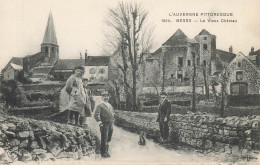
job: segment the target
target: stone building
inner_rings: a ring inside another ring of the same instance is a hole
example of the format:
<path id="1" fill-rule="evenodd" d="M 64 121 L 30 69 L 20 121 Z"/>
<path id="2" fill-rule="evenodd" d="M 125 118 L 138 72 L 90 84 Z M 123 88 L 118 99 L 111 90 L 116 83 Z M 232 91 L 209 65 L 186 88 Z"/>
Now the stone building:
<path id="1" fill-rule="evenodd" d="M 97 82 L 101 82 L 105 83 L 107 81 L 108 77 L 108 68 L 110 57 L 111 56 L 88 56 L 86 52 L 85 54 L 85 73 L 83 76 L 84 79 L 89 79 L 87 80 L 91 83 L 93 81 Z"/>
<path id="2" fill-rule="evenodd" d="M 15 59 L 13 58 L 2 71 L 2 74 L 5 75 L 4 78 L 8 79 L 8 75 L 11 79 L 17 79 L 17 74 L 12 74 L 12 76 L 10 76 L 11 72 L 13 73 L 17 71 L 9 71 L 12 68 L 15 70 L 17 70 L 17 66 L 15 65 L 19 65 L 19 67 L 18 68 L 28 75 L 32 75 L 30 78 L 34 81 L 43 81 L 47 79 L 48 79 L 50 73 L 59 58 L 59 47 L 57 41 L 52 13 L 49 14 L 47 25 L 41 46 L 41 52 L 39 52 L 35 54 L 26 56 L 22 58 L 19 58 L 22 61 L 18 63 L 20 64 L 11 61 Z M 8 66 L 12 66 L 12 64 L 15 68 Z M 21 68 L 20 66 L 22 66 L 22 70 Z"/>
<path id="3" fill-rule="evenodd" d="M 13 57 L 3 69 L 2 72 L 2 80 L 17 80 L 18 73 L 23 69 L 23 60 L 22 58 L 14 57 Z"/>
<path id="4" fill-rule="evenodd" d="M 259 49 L 256 51 L 254 51 L 254 47 L 252 47 L 250 53 L 249 51 L 249 56 L 245 56 L 259 69 L 260 67 L 260 49 Z"/>
<path id="5" fill-rule="evenodd" d="M 237 95 L 255 94 L 259 94 L 259 88 L 260 82 L 259 71 L 257 67 L 243 54 L 241 52 L 237 54 L 237 55 L 230 63 L 227 68 L 228 77 L 229 77 L 227 85 L 227 88 L 228 94 Z"/>
<path id="6" fill-rule="evenodd" d="M 222 50 L 216 49 L 216 36 L 211 34 L 204 29 L 196 36 L 192 39 L 189 39 L 179 28 L 162 46 L 153 53 L 145 57 L 145 62 L 143 67 L 145 71 L 143 85 L 145 90 L 152 90 L 149 88 L 156 86 L 161 87 L 163 82 L 165 87 L 168 92 L 191 92 L 191 78 L 193 71 L 193 54 L 194 54 L 196 70 L 197 70 L 196 83 L 199 92 L 205 92 L 205 86 L 209 87 L 210 76 L 217 72 L 220 72 L 223 67 L 223 64 L 228 63 L 236 56 L 231 52 L 227 52 Z M 164 76 L 164 83 L 163 80 L 163 74 Z"/>

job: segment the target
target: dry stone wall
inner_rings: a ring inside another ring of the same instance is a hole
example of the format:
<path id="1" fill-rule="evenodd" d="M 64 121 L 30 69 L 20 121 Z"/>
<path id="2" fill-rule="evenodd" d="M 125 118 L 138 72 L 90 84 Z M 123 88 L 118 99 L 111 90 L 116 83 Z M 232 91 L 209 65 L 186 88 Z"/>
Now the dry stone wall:
<path id="1" fill-rule="evenodd" d="M 238 157 L 252 155 L 252 152 L 256 152 L 260 151 L 260 116 L 242 117 L 236 117 L 236 116 L 224 118 L 220 118 L 214 115 L 199 113 L 190 113 L 185 115 L 177 114 L 172 114 L 171 119 L 169 123 L 170 129 L 170 136 L 169 143 L 176 143 L 180 145 L 186 145 L 204 152 L 222 152 L 227 154 L 231 154 Z M 116 124 L 124 128 L 138 133 L 141 131 L 145 131 L 148 137 L 155 139 L 157 139 L 160 137 L 159 130 L 159 125 L 156 121 L 157 113 L 140 113 L 136 112 L 116 111 Z"/>
<path id="2" fill-rule="evenodd" d="M 206 114 L 195 114 L 191 113 L 193 114 L 181 115 L 177 114 L 173 115 L 171 119 L 170 126 L 172 134 L 176 135 L 178 142 L 191 146 L 195 148 L 202 149 L 208 151 L 226 152 L 227 153 L 240 155 L 246 154 L 253 150 L 260 150 L 260 126 L 259 128 L 260 120 L 260 116 L 246 117 L 240 118 L 235 116 L 231 117 L 223 118 L 219 118 L 215 116 Z"/>
<path id="3" fill-rule="evenodd" d="M 91 133 L 89 129 L 83 129 L 79 127 L 75 127 L 71 125 L 61 124 L 53 122 L 45 121 L 41 121 L 30 119 L 19 118 L 11 116 L 6 116 L 4 117 L 0 117 L 0 163 L 10 163 L 16 161 L 24 161 L 51 160 L 66 158 L 77 159 L 82 159 L 91 156 L 95 156 L 97 149 L 98 144 L 98 140 L 95 135 Z"/>

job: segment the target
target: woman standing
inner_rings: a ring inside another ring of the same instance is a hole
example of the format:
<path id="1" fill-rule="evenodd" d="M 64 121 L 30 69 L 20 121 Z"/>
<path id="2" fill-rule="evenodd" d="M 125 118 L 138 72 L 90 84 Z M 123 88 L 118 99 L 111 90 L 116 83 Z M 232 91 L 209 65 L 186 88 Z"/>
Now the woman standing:
<path id="1" fill-rule="evenodd" d="M 75 125 L 80 125 L 79 121 L 80 117 L 85 117 L 84 106 L 86 102 L 86 94 L 83 86 L 82 77 L 84 74 L 85 70 L 83 66 L 79 66 L 74 68 L 74 74 L 71 75 L 68 79 L 66 83 L 65 89 L 66 91 L 69 95 L 69 102 L 68 109 L 69 107 L 68 116 L 68 122 L 66 123 L 73 124 L 73 117 L 75 120 Z"/>

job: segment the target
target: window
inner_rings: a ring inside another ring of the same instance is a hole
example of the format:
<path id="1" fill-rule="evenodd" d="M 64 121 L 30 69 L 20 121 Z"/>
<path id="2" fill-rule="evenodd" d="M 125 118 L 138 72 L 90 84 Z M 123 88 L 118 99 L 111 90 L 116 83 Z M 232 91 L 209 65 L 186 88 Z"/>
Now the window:
<path id="1" fill-rule="evenodd" d="M 89 71 L 90 74 L 95 74 L 96 73 L 96 69 L 95 68 L 91 68 Z"/>
<path id="2" fill-rule="evenodd" d="M 187 60 L 187 65 L 190 66 L 191 66 L 191 60 Z"/>
<path id="3" fill-rule="evenodd" d="M 183 65 L 183 57 L 178 57 L 178 64 L 181 68 Z"/>
<path id="4" fill-rule="evenodd" d="M 204 37 L 204 40 L 207 40 L 207 37 Z"/>
<path id="5" fill-rule="evenodd" d="M 206 60 L 203 60 L 203 66 L 206 67 Z"/>
<path id="6" fill-rule="evenodd" d="M 99 73 L 102 74 L 106 73 L 105 72 L 105 70 L 106 69 L 103 68 L 99 69 Z"/>
<path id="7" fill-rule="evenodd" d="M 236 74 L 236 80 L 239 81 L 239 80 L 243 80 L 243 75 L 242 71 L 237 71 Z"/>
<path id="8" fill-rule="evenodd" d="M 171 78 L 173 78 L 173 76 L 175 75 L 171 74 Z"/>
<path id="9" fill-rule="evenodd" d="M 52 53 L 54 53 L 54 47 L 52 47 Z"/>
<path id="10" fill-rule="evenodd" d="M 48 47 L 45 47 L 45 53 L 49 54 L 48 53 Z"/>
<path id="11" fill-rule="evenodd" d="M 181 73 L 180 75 L 178 72 L 177 76 L 177 80 L 178 79 L 182 82 L 183 77 Z"/>
<path id="12" fill-rule="evenodd" d="M 238 62 L 238 67 L 241 67 L 241 62 Z"/>
<path id="13" fill-rule="evenodd" d="M 206 50 L 207 50 L 207 44 L 203 44 L 203 49 Z"/>

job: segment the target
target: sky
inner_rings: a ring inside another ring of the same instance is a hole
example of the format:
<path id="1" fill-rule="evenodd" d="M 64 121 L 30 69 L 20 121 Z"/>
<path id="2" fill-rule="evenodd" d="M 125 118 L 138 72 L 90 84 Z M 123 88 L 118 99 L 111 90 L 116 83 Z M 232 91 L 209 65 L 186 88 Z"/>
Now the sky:
<path id="1" fill-rule="evenodd" d="M 40 52 L 40 46 L 42 42 L 49 14 L 51 10 L 53 16 L 59 48 L 59 52 L 60 58 L 66 59 L 70 58 L 74 59 L 80 57 L 80 53 L 84 54 L 85 50 L 88 50 L 88 55 L 101 55 L 102 45 L 104 41 L 104 32 L 107 27 L 104 21 L 106 14 L 108 8 L 114 8 L 119 0 L 22 0 L 0 0 L 0 18 L 1 22 L 0 27 L 0 70 L 4 67 L 12 57 L 22 57 Z M 177 29 L 181 29 L 189 38 L 194 38 L 203 28 L 216 36 L 217 45 L 217 49 L 228 51 L 228 49 L 232 44 L 234 53 L 241 52 L 247 56 L 252 46 L 257 50 L 260 49 L 260 0 L 254 0 L 181 0 L 137 0 L 134 2 L 141 2 L 146 10 L 149 12 L 148 19 L 155 27 L 154 34 L 155 42 L 158 44 L 153 48 L 152 52 L 161 46 Z M 203 16 L 199 14 L 208 12 L 223 13 L 233 13 L 232 17 L 217 16 L 213 17 Z M 183 17 L 169 16 L 174 13 L 197 13 L 200 15 L 194 17 L 181 16 Z M 175 22 L 180 18 L 190 18 L 193 22 Z M 225 23 L 221 22 L 225 18 L 238 21 Z M 219 20 L 219 22 L 207 22 L 207 18 Z M 162 22 L 162 19 L 170 19 L 172 22 Z M 204 19 L 206 22 L 199 22 Z"/>

